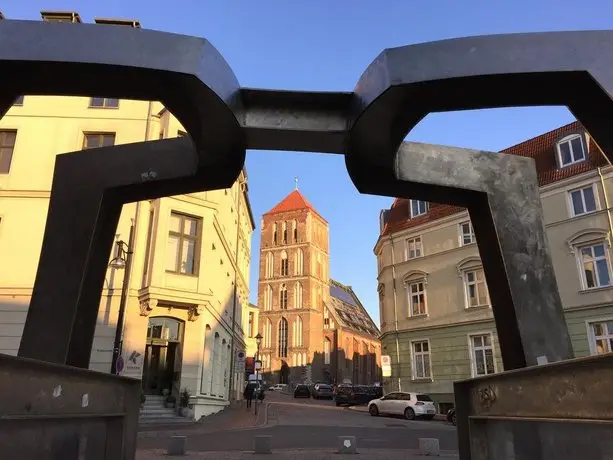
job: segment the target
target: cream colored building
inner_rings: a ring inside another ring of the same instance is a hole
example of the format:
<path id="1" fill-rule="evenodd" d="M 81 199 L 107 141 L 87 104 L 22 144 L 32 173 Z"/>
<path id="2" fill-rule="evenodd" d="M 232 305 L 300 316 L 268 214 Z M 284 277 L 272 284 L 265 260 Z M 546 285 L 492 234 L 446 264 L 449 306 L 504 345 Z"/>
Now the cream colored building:
<path id="1" fill-rule="evenodd" d="M 179 402 L 179 392 L 187 387 L 191 394 L 190 402 L 196 419 L 222 409 L 232 397 L 242 394 L 243 374 L 230 369 L 232 347 L 237 352 L 246 350 L 245 329 L 249 323 L 249 273 L 254 223 L 248 197 L 247 176 L 244 171 L 230 189 L 176 196 L 124 205 L 116 236 L 117 240 L 128 242 L 131 224 L 135 224 L 127 306 L 123 336 L 123 375 L 141 379 L 147 399 L 146 408 L 153 414 L 161 414 L 162 396 L 166 389 Z M 26 96 L 15 104 L 0 122 L 0 295 L 0 353 L 17 354 L 37 267 L 45 225 L 55 159 L 57 154 L 104 145 L 121 144 L 185 135 L 182 126 L 160 103 L 99 98 Z M 105 279 L 90 367 L 101 372 L 110 372 L 113 343 L 125 269 L 109 268 Z M 118 255 L 112 250 L 108 260 Z M 230 395 L 231 383 L 236 391 Z"/>
<path id="2" fill-rule="evenodd" d="M 381 234 L 374 249 L 377 257 L 383 354 L 391 357 L 392 377 L 385 382 L 386 388 L 429 393 L 445 411 L 453 402 L 453 381 L 503 371 L 488 290 L 467 210 L 451 206 L 397 198 L 390 209 L 381 213 Z M 533 157 L 537 165 L 545 224 L 558 284 L 576 357 L 613 352 L 613 290 L 611 270 L 611 240 L 612 226 L 610 202 L 613 198 L 613 170 L 583 127 L 575 122 L 507 149 L 505 153 Z"/>

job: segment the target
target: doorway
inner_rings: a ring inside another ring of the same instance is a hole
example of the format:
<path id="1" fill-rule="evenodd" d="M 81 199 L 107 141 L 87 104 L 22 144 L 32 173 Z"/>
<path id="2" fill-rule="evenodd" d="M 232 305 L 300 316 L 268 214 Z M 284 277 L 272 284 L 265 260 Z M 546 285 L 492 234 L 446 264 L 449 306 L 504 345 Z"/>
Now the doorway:
<path id="1" fill-rule="evenodd" d="M 282 363 L 280 371 L 280 382 L 278 383 L 285 384 L 289 384 L 289 379 L 290 369 L 287 363 L 288 362 L 282 361 Z"/>
<path id="2" fill-rule="evenodd" d="M 142 387 L 145 394 L 160 395 L 167 389 L 170 394 L 178 393 L 180 383 L 182 360 L 182 346 L 184 326 L 183 322 L 175 318 L 165 317 L 155 317 L 149 319 L 143 369 Z"/>

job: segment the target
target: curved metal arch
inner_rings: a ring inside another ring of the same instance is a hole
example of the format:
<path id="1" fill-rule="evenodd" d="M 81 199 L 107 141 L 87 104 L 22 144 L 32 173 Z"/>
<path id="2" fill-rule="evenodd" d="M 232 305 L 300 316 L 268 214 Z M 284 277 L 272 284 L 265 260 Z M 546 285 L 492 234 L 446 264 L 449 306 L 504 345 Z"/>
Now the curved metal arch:
<path id="1" fill-rule="evenodd" d="M 609 65 L 613 40 L 613 31 L 580 31 L 576 32 L 551 32 L 470 37 L 412 45 L 385 50 L 370 64 L 356 85 L 352 111 L 353 121 L 346 144 L 346 160 L 349 174 L 360 192 L 380 194 L 379 183 L 372 176 L 386 176 L 390 181 L 396 151 L 408 133 L 429 113 L 488 108 L 561 105 L 567 107 L 587 129 L 611 161 L 613 156 L 613 137 L 605 114 L 613 112 L 613 68 Z"/>
<path id="2" fill-rule="evenodd" d="M 97 24 L 47 23 L 32 21 L 0 20 L 0 81 L 3 89 L 0 101 L 0 117 L 8 110 L 17 96 L 30 94 L 76 96 L 99 96 L 162 102 L 188 131 L 196 147 L 193 163 L 198 171 L 214 169 L 214 179 L 223 187 L 233 182 L 243 166 L 246 146 L 245 134 L 241 128 L 244 118 L 239 81 L 220 53 L 205 39 L 157 31 Z"/>

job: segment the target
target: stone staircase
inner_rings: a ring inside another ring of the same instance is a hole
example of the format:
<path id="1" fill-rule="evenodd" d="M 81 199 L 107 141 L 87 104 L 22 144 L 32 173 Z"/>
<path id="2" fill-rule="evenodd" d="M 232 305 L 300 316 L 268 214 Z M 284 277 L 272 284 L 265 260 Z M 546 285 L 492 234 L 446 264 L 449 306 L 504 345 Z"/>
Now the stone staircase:
<path id="1" fill-rule="evenodd" d="M 164 407 L 164 397 L 160 395 L 147 395 L 146 400 L 140 411 L 139 420 L 139 424 L 159 424 L 190 423 L 190 420 L 187 419 L 178 415 L 175 408 L 168 408 Z"/>

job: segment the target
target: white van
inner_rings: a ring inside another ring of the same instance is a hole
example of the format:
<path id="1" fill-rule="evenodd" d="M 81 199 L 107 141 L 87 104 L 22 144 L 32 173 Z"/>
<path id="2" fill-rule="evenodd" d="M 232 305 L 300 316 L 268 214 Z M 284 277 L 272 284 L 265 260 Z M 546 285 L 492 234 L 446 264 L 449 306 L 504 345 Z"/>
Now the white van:
<path id="1" fill-rule="evenodd" d="M 271 391 L 283 391 L 287 390 L 287 384 L 275 384 L 268 389 Z"/>

